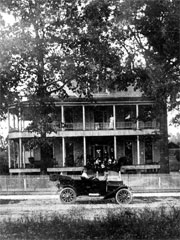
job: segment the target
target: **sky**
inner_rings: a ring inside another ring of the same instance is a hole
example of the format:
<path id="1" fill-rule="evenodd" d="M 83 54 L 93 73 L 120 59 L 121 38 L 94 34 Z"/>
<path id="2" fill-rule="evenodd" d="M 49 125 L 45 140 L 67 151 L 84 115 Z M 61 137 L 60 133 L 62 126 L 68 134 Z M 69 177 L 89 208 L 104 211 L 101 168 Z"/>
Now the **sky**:
<path id="1" fill-rule="evenodd" d="M 171 124 L 171 120 L 175 115 L 175 114 L 178 112 L 174 110 L 174 111 L 169 112 L 168 115 L 168 133 L 171 135 L 175 135 L 176 136 L 179 131 L 180 134 L 180 126 L 173 126 L 175 125 Z"/>
<path id="2" fill-rule="evenodd" d="M 15 21 L 15 19 L 12 15 L 4 13 L 1 13 L 2 17 L 3 17 L 5 22 L 7 23 L 5 24 L 13 24 Z"/>
<path id="3" fill-rule="evenodd" d="M 4 136 L 2 137 L 6 138 L 8 134 L 8 125 L 7 121 L 3 121 L 1 122 L 0 120 L 0 136 Z M 12 24 L 14 21 L 14 17 L 11 15 L 3 13 L 1 13 L 2 16 L 7 24 Z"/>
<path id="4" fill-rule="evenodd" d="M 6 138 L 8 134 L 8 125 L 7 121 L 3 121 L 1 122 L 0 123 L 0 136 L 4 136 L 2 137 Z"/>

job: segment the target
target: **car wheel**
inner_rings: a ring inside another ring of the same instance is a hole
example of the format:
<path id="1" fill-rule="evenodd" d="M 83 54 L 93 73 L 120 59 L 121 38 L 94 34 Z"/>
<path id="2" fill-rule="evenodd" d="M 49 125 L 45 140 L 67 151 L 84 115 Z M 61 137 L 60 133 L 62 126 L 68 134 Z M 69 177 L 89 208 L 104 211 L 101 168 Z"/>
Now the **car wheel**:
<path id="1" fill-rule="evenodd" d="M 115 196 L 115 199 L 118 204 L 129 204 L 132 200 L 132 194 L 129 190 L 124 188 L 125 189 L 122 189 L 118 190 Z"/>
<path id="2" fill-rule="evenodd" d="M 75 202 L 76 198 L 76 193 L 74 189 L 69 187 L 67 187 L 63 188 L 60 192 L 60 199 L 61 203 L 65 203 L 66 204 Z"/>

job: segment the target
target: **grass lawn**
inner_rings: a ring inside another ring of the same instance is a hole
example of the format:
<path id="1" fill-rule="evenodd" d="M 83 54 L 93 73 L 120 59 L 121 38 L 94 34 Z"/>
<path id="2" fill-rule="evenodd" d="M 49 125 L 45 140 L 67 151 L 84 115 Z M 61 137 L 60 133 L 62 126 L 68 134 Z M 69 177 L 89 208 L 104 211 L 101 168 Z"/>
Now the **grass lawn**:
<path id="1" fill-rule="evenodd" d="M 38 216 L 23 218 L 13 221 L 10 219 L 3 222 L 0 226 L 0 240 L 9 239 L 15 240 L 16 239 L 47 240 L 45 239 L 52 240 L 68 240 L 86 240 L 90 239 L 103 240 L 124 240 L 143 239 L 141 240 L 150 239 L 160 240 L 171 239 L 179 239 L 180 233 L 180 210 L 173 207 L 167 210 L 168 209 L 162 207 L 157 210 L 152 210 L 147 208 L 140 211 L 126 209 L 122 209 L 122 213 L 114 214 L 114 212 L 109 211 L 107 216 L 103 218 L 96 217 L 93 221 L 91 220 L 84 219 L 82 213 L 74 212 L 70 212 L 69 215 L 61 216 L 63 215 L 56 215 L 52 217 L 42 216 Z"/>

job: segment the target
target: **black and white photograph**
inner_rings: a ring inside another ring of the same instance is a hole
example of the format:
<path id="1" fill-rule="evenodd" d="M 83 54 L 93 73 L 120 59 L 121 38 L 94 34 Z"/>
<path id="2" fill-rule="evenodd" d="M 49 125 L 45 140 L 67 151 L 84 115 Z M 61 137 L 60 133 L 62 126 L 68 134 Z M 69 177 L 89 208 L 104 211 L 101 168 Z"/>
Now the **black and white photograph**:
<path id="1" fill-rule="evenodd" d="M 176 240 L 180 239 L 180 0 L 0 0 L 0 240 Z"/>

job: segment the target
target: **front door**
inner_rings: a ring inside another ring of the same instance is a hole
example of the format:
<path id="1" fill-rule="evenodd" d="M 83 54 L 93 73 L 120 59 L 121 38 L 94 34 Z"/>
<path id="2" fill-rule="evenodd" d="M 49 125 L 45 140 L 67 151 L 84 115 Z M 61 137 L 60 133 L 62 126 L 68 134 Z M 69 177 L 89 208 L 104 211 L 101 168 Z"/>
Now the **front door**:
<path id="1" fill-rule="evenodd" d="M 132 145 L 132 141 L 126 141 L 125 144 L 125 155 L 127 159 L 126 165 L 132 165 L 133 159 L 133 152 Z"/>
<path id="2" fill-rule="evenodd" d="M 153 161 L 153 153 L 152 144 L 152 140 L 151 139 L 147 139 L 145 142 L 145 163 L 147 164 L 151 164 Z"/>

